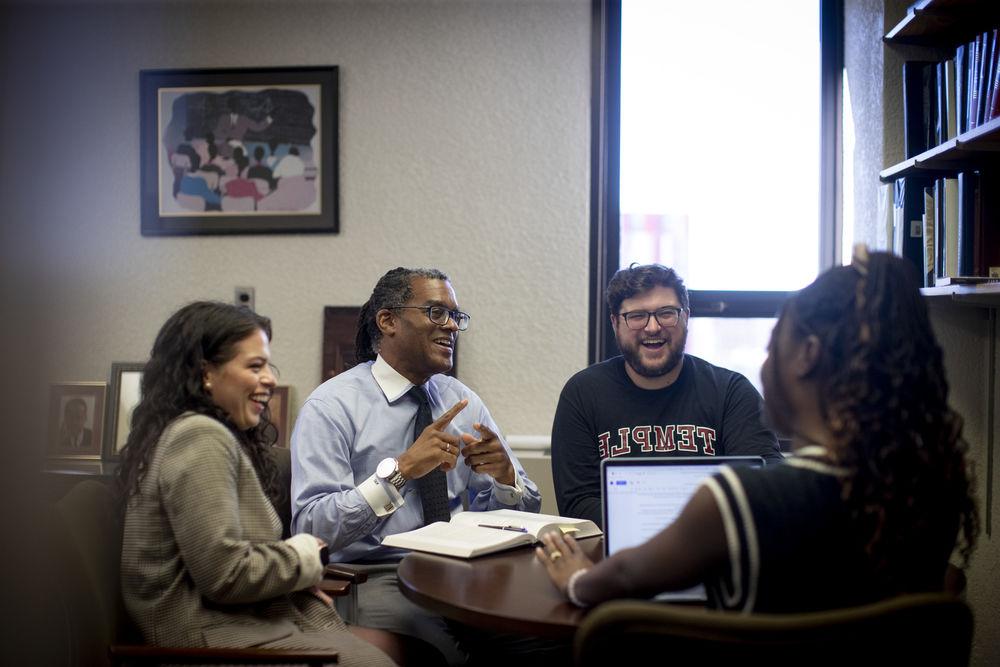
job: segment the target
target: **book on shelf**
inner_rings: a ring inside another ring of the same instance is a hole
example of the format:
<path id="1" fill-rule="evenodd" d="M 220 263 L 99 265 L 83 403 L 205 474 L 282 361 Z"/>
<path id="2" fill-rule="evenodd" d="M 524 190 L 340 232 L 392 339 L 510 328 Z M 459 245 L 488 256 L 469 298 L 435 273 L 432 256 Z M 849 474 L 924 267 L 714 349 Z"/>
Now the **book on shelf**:
<path id="1" fill-rule="evenodd" d="M 923 276 L 923 237 L 924 189 L 927 179 L 911 176 L 898 178 L 894 184 L 893 211 L 893 236 L 892 249 L 894 253 L 912 262 L 918 276 Z M 923 287 L 923 278 L 916 285 L 916 287 Z"/>
<path id="2" fill-rule="evenodd" d="M 903 66 L 903 105 L 904 149 L 906 158 L 911 158 L 927 150 L 936 144 L 937 90 L 937 63 L 926 61 L 904 61 Z"/>
<path id="3" fill-rule="evenodd" d="M 988 86 L 988 79 L 990 75 L 990 66 L 993 55 L 993 42 L 990 31 L 986 31 L 976 36 L 976 41 L 978 45 L 977 54 L 975 65 L 976 70 L 975 77 L 975 104 L 972 110 L 975 120 L 975 127 L 985 124 L 985 109 Z"/>
<path id="4" fill-rule="evenodd" d="M 564 534 L 571 534 L 578 539 L 603 534 L 594 522 L 587 520 L 504 509 L 488 511 L 466 511 L 454 514 L 449 522 L 435 522 L 414 530 L 388 536 L 382 540 L 381 545 L 464 558 L 470 558 L 538 543 L 541 535 L 549 531 L 558 531 Z"/>
<path id="5" fill-rule="evenodd" d="M 982 52 L 983 48 L 981 35 L 977 35 L 969 44 L 968 63 L 968 107 L 966 112 L 968 119 L 968 129 L 975 129 L 978 125 L 979 83 L 979 73 L 982 60 Z"/>
<path id="6" fill-rule="evenodd" d="M 934 129 L 932 145 L 936 146 L 942 143 L 948 139 L 947 118 L 947 107 L 945 81 L 945 61 L 935 63 L 935 75 L 934 79 L 935 87 L 932 98 L 935 105 L 934 114 Z"/>
<path id="7" fill-rule="evenodd" d="M 954 59 L 949 59 L 942 62 L 943 75 L 938 83 L 943 86 L 943 120 L 941 124 L 944 129 L 943 142 L 958 136 L 957 109 L 956 72 Z"/>
<path id="8" fill-rule="evenodd" d="M 993 75 L 987 119 L 990 120 L 1000 116 L 1000 45 L 996 45 L 998 34 L 994 31 L 995 53 L 994 60 Z"/>
<path id="9" fill-rule="evenodd" d="M 976 258 L 975 247 L 978 205 L 979 197 L 979 174 L 975 171 L 969 170 L 957 173 L 957 187 L 958 209 L 957 251 L 958 275 L 976 275 Z"/>
<path id="10" fill-rule="evenodd" d="M 944 195 L 944 184 L 942 178 L 937 178 L 933 184 L 934 224 L 934 233 L 933 237 L 934 253 L 933 275 L 930 284 L 932 286 L 938 277 L 945 275 L 945 242 Z"/>
<path id="11" fill-rule="evenodd" d="M 989 34 L 989 46 L 988 50 L 989 58 L 988 62 L 985 67 L 986 74 L 982 92 L 984 100 L 983 107 L 983 123 L 988 122 L 992 117 L 992 109 L 994 97 L 994 83 L 997 79 L 997 59 L 1000 54 L 997 43 L 998 31 L 995 27 Z"/>
<path id="12" fill-rule="evenodd" d="M 939 250 L 937 278 L 959 276 L 958 263 L 958 217 L 959 213 L 958 182 L 956 178 L 948 177 L 938 179 L 938 208 Z"/>
<path id="13" fill-rule="evenodd" d="M 968 130 L 967 119 L 967 97 L 968 89 L 967 85 L 966 62 L 967 45 L 961 44 L 956 47 L 954 59 L 954 86 L 956 102 L 956 113 L 957 133 L 962 134 Z"/>
<path id="14" fill-rule="evenodd" d="M 924 210 L 922 219 L 923 223 L 922 263 L 923 287 L 933 287 L 935 283 L 937 249 L 936 236 L 936 209 L 935 184 L 924 187 Z"/>

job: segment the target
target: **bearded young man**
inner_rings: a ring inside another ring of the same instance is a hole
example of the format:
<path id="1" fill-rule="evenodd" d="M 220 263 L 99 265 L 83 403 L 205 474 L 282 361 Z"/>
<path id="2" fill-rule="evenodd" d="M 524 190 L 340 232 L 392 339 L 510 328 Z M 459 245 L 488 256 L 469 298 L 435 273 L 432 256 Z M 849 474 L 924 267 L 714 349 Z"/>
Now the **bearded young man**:
<path id="1" fill-rule="evenodd" d="M 594 365 L 572 376 L 562 390 L 554 419 L 551 441 L 554 483 L 560 515 L 589 519 L 602 526 L 600 464 L 603 459 L 617 457 L 761 455 L 770 463 L 783 461 L 776 436 L 762 424 L 762 397 L 744 376 L 684 353 L 690 311 L 687 291 L 682 279 L 670 268 L 651 263 L 619 270 L 609 282 L 606 297 L 621 355 Z"/>

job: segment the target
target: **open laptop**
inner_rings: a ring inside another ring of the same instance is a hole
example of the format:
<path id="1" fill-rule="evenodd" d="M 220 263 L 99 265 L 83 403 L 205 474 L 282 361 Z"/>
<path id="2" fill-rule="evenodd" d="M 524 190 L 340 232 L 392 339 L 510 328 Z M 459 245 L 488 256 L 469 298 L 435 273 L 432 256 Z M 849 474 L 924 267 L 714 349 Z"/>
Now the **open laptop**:
<path id="1" fill-rule="evenodd" d="M 602 460 L 601 471 L 605 558 L 623 549 L 640 545 L 674 521 L 702 480 L 716 472 L 721 465 L 764 467 L 764 458 L 757 456 L 717 456 L 713 457 L 614 458 Z M 654 598 L 658 600 L 672 600 L 705 601 L 706 595 L 703 585 L 691 589 L 664 593 Z"/>

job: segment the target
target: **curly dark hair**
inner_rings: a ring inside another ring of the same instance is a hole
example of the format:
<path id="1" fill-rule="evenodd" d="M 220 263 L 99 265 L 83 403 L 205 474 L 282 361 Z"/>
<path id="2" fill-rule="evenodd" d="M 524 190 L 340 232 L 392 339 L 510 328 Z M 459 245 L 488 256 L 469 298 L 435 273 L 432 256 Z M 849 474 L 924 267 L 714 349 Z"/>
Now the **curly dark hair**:
<path id="1" fill-rule="evenodd" d="M 865 541 L 865 549 L 880 579 L 898 592 L 921 576 L 907 568 L 921 559 L 913 558 L 914 549 L 940 544 L 940 536 L 960 533 L 959 552 L 967 565 L 979 530 L 978 514 L 972 495 L 972 478 L 966 460 L 967 443 L 962 439 L 962 418 L 949 407 L 942 351 L 934 337 L 924 299 L 916 288 L 915 269 L 906 261 L 887 253 L 864 253 L 851 265 L 830 269 L 789 300 L 784 310 L 796 339 L 814 335 L 820 340 L 821 355 L 814 370 L 824 418 L 834 438 L 830 456 L 854 473 L 843 480 L 842 495 Z"/>
<path id="2" fill-rule="evenodd" d="M 183 306 L 167 320 L 158 333 L 142 375 L 140 401 L 133 411 L 130 430 L 116 475 L 116 488 L 123 509 L 131 496 L 137 493 L 158 440 L 168 424 L 185 412 L 194 412 L 215 418 L 230 429 L 249 457 L 266 493 L 276 502 L 287 491 L 279 488 L 276 468 L 267 451 L 277 439 L 277 430 L 271 422 L 269 410 L 265 410 L 257 426 L 241 431 L 214 402 L 203 386 L 203 368 L 206 363 L 221 364 L 234 358 L 236 345 L 260 329 L 271 339 L 271 321 L 245 307 L 218 302 L 200 301 Z"/>
<path id="3" fill-rule="evenodd" d="M 355 352 L 358 363 L 375 360 L 381 332 L 376 321 L 376 315 L 380 310 L 405 305 L 412 294 L 412 282 L 414 278 L 424 278 L 432 280 L 449 280 L 448 276 L 436 269 L 410 268 L 398 267 L 389 271 L 380 278 L 367 302 L 362 306 L 359 316 L 357 328 Z"/>
<path id="4" fill-rule="evenodd" d="M 606 291 L 606 299 L 611 315 L 617 315 L 622 302 L 657 286 L 661 286 L 675 290 L 683 310 L 689 310 L 689 298 L 687 289 L 681 277 L 672 269 L 659 264 L 640 265 L 633 263 L 629 267 L 618 270 L 609 281 Z"/>

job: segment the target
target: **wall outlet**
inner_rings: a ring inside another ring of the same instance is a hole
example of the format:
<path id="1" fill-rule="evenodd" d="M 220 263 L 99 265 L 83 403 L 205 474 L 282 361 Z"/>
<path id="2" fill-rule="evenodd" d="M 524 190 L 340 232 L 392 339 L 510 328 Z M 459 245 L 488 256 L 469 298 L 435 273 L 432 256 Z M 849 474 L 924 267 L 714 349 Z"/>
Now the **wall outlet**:
<path id="1" fill-rule="evenodd" d="M 238 306 L 246 306 L 251 310 L 255 310 L 255 302 L 254 287 L 235 287 L 234 298 L 234 303 Z"/>

